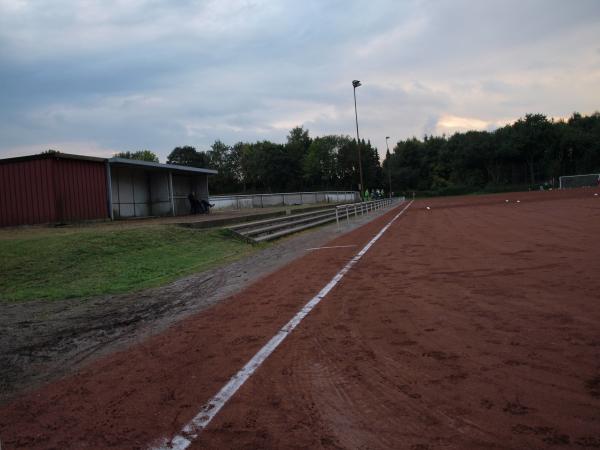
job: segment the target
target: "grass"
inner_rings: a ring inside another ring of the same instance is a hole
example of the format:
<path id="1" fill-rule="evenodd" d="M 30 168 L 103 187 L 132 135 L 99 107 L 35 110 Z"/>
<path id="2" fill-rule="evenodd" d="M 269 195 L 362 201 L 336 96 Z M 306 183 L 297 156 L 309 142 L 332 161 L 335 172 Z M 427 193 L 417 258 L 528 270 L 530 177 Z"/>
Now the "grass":
<path id="1" fill-rule="evenodd" d="M 0 299 L 4 301 L 19 301 L 32 299 L 55 300 L 71 298 L 87 298 L 98 295 L 124 293 L 161 285 L 195 272 L 203 271 L 221 264 L 237 259 L 254 251 L 254 246 L 239 239 L 226 230 L 200 230 L 169 225 L 122 229 L 86 228 L 53 232 L 18 233 L 0 238 Z"/>

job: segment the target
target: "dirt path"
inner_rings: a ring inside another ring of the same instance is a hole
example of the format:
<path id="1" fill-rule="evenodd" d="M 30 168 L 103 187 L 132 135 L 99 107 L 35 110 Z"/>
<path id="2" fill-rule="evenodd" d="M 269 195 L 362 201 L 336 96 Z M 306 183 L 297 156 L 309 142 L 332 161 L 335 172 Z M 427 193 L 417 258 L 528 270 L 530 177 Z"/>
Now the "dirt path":
<path id="1" fill-rule="evenodd" d="M 104 296 L 84 301 L 73 299 L 62 301 L 35 301 L 15 303 L 0 303 L 0 404 L 21 391 L 64 375 L 100 356 L 125 347 L 150 335 L 157 334 L 184 317 L 204 309 L 238 291 L 257 279 L 273 271 L 305 253 L 307 248 L 321 245 L 339 234 L 335 225 L 329 225 L 278 241 L 266 249 L 226 266 L 187 277 L 163 287 L 125 295 Z M 348 231 L 382 213 L 377 212 L 343 224 L 342 232 Z"/>
<path id="2" fill-rule="evenodd" d="M 404 448 L 418 450 L 444 448 L 600 448 L 600 279 L 597 275 L 600 258 L 600 199 L 581 194 L 542 196 L 538 193 L 512 195 L 508 205 L 499 196 L 487 198 L 437 199 L 416 203 L 401 220 L 397 221 L 227 404 L 191 448 Z M 226 300 L 181 321 L 163 333 L 86 366 L 76 374 L 43 387 L 0 408 L 0 437 L 7 448 L 146 448 L 158 439 L 175 435 L 223 385 L 226 381 L 392 217 L 390 213 L 327 244 L 344 247 L 310 252 Z"/>

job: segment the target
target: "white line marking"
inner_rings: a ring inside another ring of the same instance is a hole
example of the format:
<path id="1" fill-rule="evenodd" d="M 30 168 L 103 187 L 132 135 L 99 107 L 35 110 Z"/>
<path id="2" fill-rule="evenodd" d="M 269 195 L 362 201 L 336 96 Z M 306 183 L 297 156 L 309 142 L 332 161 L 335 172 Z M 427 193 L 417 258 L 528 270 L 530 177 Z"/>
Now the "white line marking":
<path id="1" fill-rule="evenodd" d="M 229 400 L 256 370 L 294 329 L 310 312 L 337 284 L 345 275 L 362 257 L 371 247 L 387 230 L 398 217 L 414 202 L 412 200 L 374 236 L 329 282 L 319 293 L 315 296 L 285 325 L 273 336 L 269 342 L 259 350 L 243 368 L 239 370 L 219 392 L 202 407 L 197 415 L 187 424 L 182 428 L 181 433 L 169 441 L 163 440 L 156 449 L 171 449 L 184 450 L 196 439 L 200 433 L 212 420 Z"/>
<path id="2" fill-rule="evenodd" d="M 310 248 L 306 249 L 306 251 L 318 250 L 323 249 L 330 249 L 341 248 L 356 247 L 356 244 L 352 244 L 354 245 L 349 245 L 331 246 L 326 246 L 322 247 Z"/>

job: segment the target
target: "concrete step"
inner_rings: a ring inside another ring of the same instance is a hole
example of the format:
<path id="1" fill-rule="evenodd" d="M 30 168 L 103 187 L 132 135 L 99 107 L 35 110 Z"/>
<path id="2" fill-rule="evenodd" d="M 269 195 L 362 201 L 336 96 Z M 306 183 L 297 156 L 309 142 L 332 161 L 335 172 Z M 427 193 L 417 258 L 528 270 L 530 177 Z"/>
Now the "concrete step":
<path id="1" fill-rule="evenodd" d="M 239 224 L 229 227 L 232 230 L 242 234 L 252 230 L 280 223 L 284 223 L 320 215 L 326 212 L 335 213 L 335 208 L 322 208 L 314 211 L 303 213 L 286 215 L 268 219 L 249 222 Z"/>
<path id="2" fill-rule="evenodd" d="M 277 239 L 287 235 L 295 233 L 314 227 L 325 224 L 330 222 L 335 221 L 335 213 L 330 217 L 308 223 L 306 224 L 293 227 L 269 234 L 265 234 L 253 239 L 254 241 L 258 242 L 262 242 Z"/>
<path id="3" fill-rule="evenodd" d="M 351 217 L 358 215 L 366 214 L 377 209 L 388 207 L 391 203 L 386 200 L 375 202 L 370 202 L 367 204 L 349 204 L 331 208 L 327 208 L 307 213 L 289 215 L 272 219 L 261 220 L 237 225 L 230 227 L 229 229 L 246 239 L 252 242 L 260 242 L 272 240 L 310 228 L 325 224 L 336 220 L 336 209 L 340 221 L 346 220 Z"/>
<path id="4" fill-rule="evenodd" d="M 309 224 L 313 222 L 319 222 L 325 219 L 335 220 L 335 210 L 329 211 L 307 217 L 299 218 L 295 218 L 295 220 L 281 221 L 275 223 L 267 224 L 264 226 L 247 230 L 242 230 L 241 233 L 248 237 L 255 238 L 262 235 L 267 235 L 289 228 L 293 228 L 300 225 Z"/>

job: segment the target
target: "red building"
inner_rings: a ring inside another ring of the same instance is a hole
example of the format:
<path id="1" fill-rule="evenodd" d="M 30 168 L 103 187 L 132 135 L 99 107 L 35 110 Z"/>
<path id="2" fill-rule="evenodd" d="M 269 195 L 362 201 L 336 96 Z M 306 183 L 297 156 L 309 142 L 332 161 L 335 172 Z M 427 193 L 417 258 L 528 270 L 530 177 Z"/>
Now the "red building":
<path id="1" fill-rule="evenodd" d="M 107 197 L 107 164 L 105 159 L 55 153 L 0 160 L 0 226 L 43 223 L 53 223 L 108 218 Z"/>
<path id="2" fill-rule="evenodd" d="M 187 194 L 194 191 L 199 198 L 208 198 L 208 175 L 218 173 L 212 170 L 116 158 L 108 159 L 58 153 L 48 153 L 0 160 L 0 226 L 9 226 L 46 223 L 60 223 L 104 219 L 188 214 Z"/>

